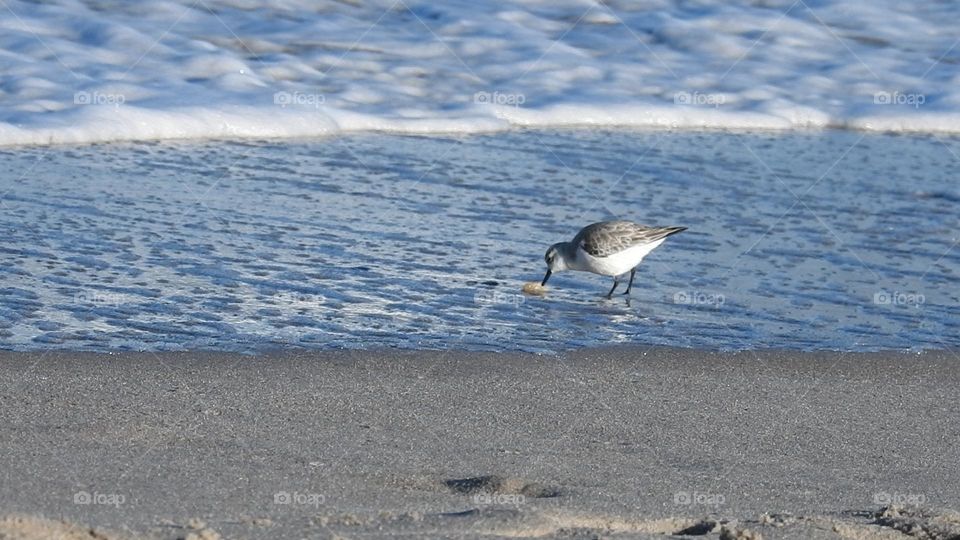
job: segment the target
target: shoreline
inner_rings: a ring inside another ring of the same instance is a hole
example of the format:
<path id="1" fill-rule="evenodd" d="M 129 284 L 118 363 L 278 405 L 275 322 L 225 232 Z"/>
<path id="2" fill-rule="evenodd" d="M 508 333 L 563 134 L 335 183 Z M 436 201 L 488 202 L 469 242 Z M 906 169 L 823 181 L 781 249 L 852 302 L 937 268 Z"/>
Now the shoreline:
<path id="1" fill-rule="evenodd" d="M 0 387 L 3 391 L 0 460 L 0 517 L 27 515 L 26 521 L 0 521 L 0 532 L 42 539 L 56 525 L 36 520 L 37 515 L 94 528 L 107 537 L 173 538 L 217 532 L 225 538 L 401 534 L 438 536 L 564 536 L 570 531 L 655 538 L 697 526 L 717 538 L 723 527 L 758 532 L 769 538 L 880 538 L 899 522 L 960 534 L 960 519 L 945 509 L 960 509 L 959 405 L 954 398 L 960 378 L 960 363 L 952 352 L 890 353 L 709 352 L 619 346 L 557 355 L 408 351 L 291 352 L 256 356 L 216 353 L 0 353 Z"/>
<path id="2" fill-rule="evenodd" d="M 887 127 L 871 127 L 832 123 L 823 125 L 798 125 L 781 127 L 759 126 L 674 126 L 654 124 L 573 124 L 539 125 L 509 124 L 501 127 L 471 131 L 409 131 L 382 129 L 361 129 L 298 135 L 210 135 L 107 139 L 97 140 L 50 140 L 46 142 L 0 142 L 0 149 L 59 148 L 84 148 L 94 146 L 151 144 L 199 144 L 222 143 L 247 144 L 288 142 L 298 144 L 342 138 L 369 136 L 428 138 L 463 138 L 527 132 L 572 132 L 585 131 L 594 132 L 696 134 L 747 134 L 786 135 L 797 134 L 814 135 L 832 133 L 856 133 L 864 136 L 929 137 L 960 137 L 960 129 L 912 129 L 894 130 Z"/>
<path id="3" fill-rule="evenodd" d="M 558 359 L 577 356 L 583 353 L 639 353 L 644 356 L 652 353 L 669 354 L 684 358 L 690 354 L 727 357 L 782 357 L 797 355 L 821 359 L 834 355 L 845 357 L 851 356 L 866 360 L 888 360 L 892 356 L 913 357 L 927 355 L 955 355 L 960 363 L 960 353 L 954 353 L 950 347 L 915 349 L 888 349 L 866 350 L 818 349 L 812 350 L 780 348 L 724 349 L 707 349 L 695 347 L 626 344 L 618 343 L 613 345 L 580 347 L 548 352 L 540 352 L 520 350 L 501 350 L 497 351 L 453 348 L 415 348 L 380 346 L 371 348 L 316 348 L 286 344 L 271 346 L 252 344 L 254 348 L 245 350 L 233 350 L 216 348 L 188 350 L 93 350 L 59 348 L 37 349 L 0 348 L 0 358 L 7 356 L 28 355 L 69 357 L 74 356 L 109 357 L 123 356 L 138 357 L 154 357 L 161 356 L 202 358 L 207 359 L 225 355 L 237 355 L 242 357 L 284 359 L 304 356 L 331 357 L 348 354 L 362 354 L 378 356 L 394 354 L 403 355 L 435 354 L 443 356 L 448 354 L 483 357 L 490 356 L 498 357 L 527 356 Z"/>

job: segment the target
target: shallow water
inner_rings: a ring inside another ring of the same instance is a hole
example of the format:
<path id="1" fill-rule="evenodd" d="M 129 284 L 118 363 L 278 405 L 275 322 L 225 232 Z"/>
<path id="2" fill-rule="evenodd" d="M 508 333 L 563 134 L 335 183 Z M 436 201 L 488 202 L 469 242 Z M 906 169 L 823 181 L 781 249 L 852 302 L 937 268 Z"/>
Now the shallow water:
<path id="1" fill-rule="evenodd" d="M 958 191 L 952 173 L 960 161 L 960 139 L 833 132 L 767 134 L 586 131 L 522 131 L 454 138 L 370 135 L 287 142 L 150 143 L 0 150 L 0 225 L 4 233 L 0 274 L 0 346 L 7 349 L 212 349 L 252 351 L 276 347 L 382 347 L 549 351 L 617 343 L 732 349 L 768 348 L 857 350 L 954 348 L 960 344 L 956 331 L 960 261 L 957 227 Z M 545 247 L 570 237 L 586 223 L 615 218 L 688 227 L 649 256 L 639 270 L 632 298 L 604 299 L 610 279 L 576 272 L 555 275 L 545 299 L 520 295 L 521 283 L 542 278 Z"/>

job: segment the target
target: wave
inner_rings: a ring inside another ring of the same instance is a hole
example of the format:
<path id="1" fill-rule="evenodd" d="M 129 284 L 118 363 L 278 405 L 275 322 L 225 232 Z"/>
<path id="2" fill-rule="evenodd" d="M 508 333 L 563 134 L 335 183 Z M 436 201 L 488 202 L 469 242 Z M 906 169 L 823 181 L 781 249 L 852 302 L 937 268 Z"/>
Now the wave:
<path id="1" fill-rule="evenodd" d="M 960 133 L 960 53 L 952 22 L 960 16 L 960 4 L 903 7 L 895 1 L 747 2 L 583 2 L 503 2 L 489 7 L 455 1 L 440 5 L 410 0 L 352 3 L 248 0 L 195 3 L 171 1 L 132 5 L 77 1 L 43 4 L 11 0 L 0 18 L 0 145 L 75 143 L 160 139 L 314 137 L 361 131 L 420 134 L 489 132 L 524 127 L 598 126 L 635 128 L 784 130 L 832 128 L 892 132 Z"/>

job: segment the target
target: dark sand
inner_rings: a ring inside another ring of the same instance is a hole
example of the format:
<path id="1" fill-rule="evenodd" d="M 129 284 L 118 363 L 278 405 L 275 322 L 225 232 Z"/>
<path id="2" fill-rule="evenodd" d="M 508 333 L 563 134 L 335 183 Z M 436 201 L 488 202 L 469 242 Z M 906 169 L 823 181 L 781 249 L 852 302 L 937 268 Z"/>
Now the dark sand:
<path id="1" fill-rule="evenodd" d="M 181 538 L 564 537 L 662 538 L 682 533 L 698 538 L 960 538 L 960 461 L 960 359 L 949 352 L 917 354 L 759 353 L 720 354 L 681 350 L 608 349 L 545 358 L 531 355 L 416 352 L 287 353 L 255 357 L 224 354 L 140 354 L 0 353 L 0 538 L 90 538 L 91 531 L 103 538 Z"/>

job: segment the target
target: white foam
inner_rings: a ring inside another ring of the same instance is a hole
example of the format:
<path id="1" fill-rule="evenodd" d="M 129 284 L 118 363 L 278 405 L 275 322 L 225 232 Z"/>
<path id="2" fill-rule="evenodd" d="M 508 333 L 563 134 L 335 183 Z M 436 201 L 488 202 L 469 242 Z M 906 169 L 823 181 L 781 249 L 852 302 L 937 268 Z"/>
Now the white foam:
<path id="1" fill-rule="evenodd" d="M 37 144 L 180 138 L 315 136 L 369 130 L 403 133 L 482 132 L 521 126 L 618 126 L 681 129 L 799 129 L 833 127 L 844 129 L 960 133 L 960 53 L 954 22 L 960 19 L 960 3 L 905 7 L 894 0 L 826 0 L 815 3 L 780 1 L 729 3 L 719 0 L 648 3 L 533 0 L 516 0 L 479 7 L 473 2 L 378 1 L 362 3 L 248 0 L 106 5 L 76 0 L 47 4 L 9 0 L 0 14 L 0 144 Z"/>

